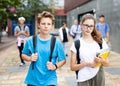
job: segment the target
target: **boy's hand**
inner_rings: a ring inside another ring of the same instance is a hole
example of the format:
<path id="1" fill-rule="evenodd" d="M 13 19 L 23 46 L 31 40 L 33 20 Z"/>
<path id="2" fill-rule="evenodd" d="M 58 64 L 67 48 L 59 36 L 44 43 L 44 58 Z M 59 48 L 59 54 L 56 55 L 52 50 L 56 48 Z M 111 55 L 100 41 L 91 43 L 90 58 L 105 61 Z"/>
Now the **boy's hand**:
<path id="1" fill-rule="evenodd" d="M 30 61 L 36 61 L 38 57 L 38 54 L 36 53 L 34 54 L 32 54 L 30 58 Z"/>
<path id="2" fill-rule="evenodd" d="M 53 62 L 47 62 L 47 65 L 46 63 L 48 70 L 55 70 L 56 68 L 57 67 L 53 64 L 51 63 Z"/>

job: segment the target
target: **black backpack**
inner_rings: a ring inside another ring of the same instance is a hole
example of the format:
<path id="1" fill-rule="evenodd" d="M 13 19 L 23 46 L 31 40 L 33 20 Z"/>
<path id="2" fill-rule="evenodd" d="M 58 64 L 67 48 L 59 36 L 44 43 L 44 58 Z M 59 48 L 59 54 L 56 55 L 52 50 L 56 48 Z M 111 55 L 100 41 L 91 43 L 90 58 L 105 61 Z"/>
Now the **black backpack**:
<path id="1" fill-rule="evenodd" d="M 56 40 L 56 37 L 52 36 L 50 46 L 50 54 L 49 59 L 50 63 L 52 59 L 52 55 L 54 48 Z M 37 35 L 34 35 L 33 38 L 33 43 L 34 53 L 36 53 L 36 49 L 37 39 Z M 34 68 L 34 63 L 36 62 L 32 62 L 32 71 Z"/>
<path id="2" fill-rule="evenodd" d="M 80 51 L 79 53 L 80 44 L 80 40 L 76 40 L 74 43 L 74 45 L 76 49 L 77 52 L 76 61 L 77 59 L 76 63 L 79 64 L 80 64 L 81 59 L 80 59 L 79 55 Z M 76 78 L 78 78 L 78 70 L 74 72 L 76 72 Z M 98 43 L 100 47 L 101 50 L 102 48 L 102 44 Z"/>
<path id="3" fill-rule="evenodd" d="M 21 30 L 22 30 L 20 25 L 18 25 L 18 26 L 21 32 Z M 24 25 L 23 31 L 25 31 L 25 29 L 26 25 Z"/>

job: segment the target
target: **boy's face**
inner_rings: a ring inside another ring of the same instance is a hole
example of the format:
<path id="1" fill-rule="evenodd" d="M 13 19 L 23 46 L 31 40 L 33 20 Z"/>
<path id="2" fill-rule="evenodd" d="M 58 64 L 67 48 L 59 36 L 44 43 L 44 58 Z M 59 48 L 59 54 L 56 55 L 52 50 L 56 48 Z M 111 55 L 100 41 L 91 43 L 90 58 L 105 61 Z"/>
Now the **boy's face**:
<path id="1" fill-rule="evenodd" d="M 104 17 L 100 17 L 99 20 L 101 23 L 104 23 L 105 20 Z"/>
<path id="2" fill-rule="evenodd" d="M 40 33 L 43 34 L 48 35 L 52 29 L 53 27 L 52 20 L 49 18 L 42 18 L 39 24 L 40 29 Z"/>

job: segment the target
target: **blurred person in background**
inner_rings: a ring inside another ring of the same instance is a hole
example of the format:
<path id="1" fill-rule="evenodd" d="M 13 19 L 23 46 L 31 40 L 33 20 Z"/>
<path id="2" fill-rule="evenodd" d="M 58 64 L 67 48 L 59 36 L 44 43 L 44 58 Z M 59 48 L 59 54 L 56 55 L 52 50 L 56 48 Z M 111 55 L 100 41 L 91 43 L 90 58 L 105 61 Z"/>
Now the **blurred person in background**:
<path id="1" fill-rule="evenodd" d="M 30 35 L 29 27 L 28 26 L 24 24 L 25 20 L 25 18 L 23 17 L 19 17 L 18 19 L 19 23 L 20 24 L 16 26 L 14 32 L 14 36 L 17 37 L 17 46 L 19 50 L 19 54 L 20 58 L 21 61 L 20 66 L 24 66 L 25 65 L 25 61 L 23 60 L 21 54 L 22 56 L 22 51 L 27 39 Z"/>
<path id="2" fill-rule="evenodd" d="M 81 36 L 81 29 L 79 24 L 78 23 L 78 19 L 77 21 L 75 18 L 74 23 L 71 27 L 70 32 L 70 34 L 74 40 L 76 40 L 80 38 Z"/>
<path id="3" fill-rule="evenodd" d="M 68 56 L 67 52 L 68 50 L 67 51 L 68 47 L 68 41 L 70 40 L 69 33 L 69 29 L 67 27 L 66 23 L 63 23 L 61 28 L 59 30 L 59 37 L 62 42 L 63 46 L 66 56 Z"/>
<path id="4" fill-rule="evenodd" d="M 110 30 L 109 26 L 106 22 L 105 24 L 105 16 L 104 15 L 100 15 L 99 18 L 99 23 L 96 24 L 96 27 L 98 31 L 100 31 L 101 34 L 103 39 L 105 39 L 106 42 L 109 43 L 110 37 L 110 32 L 109 34 Z"/>

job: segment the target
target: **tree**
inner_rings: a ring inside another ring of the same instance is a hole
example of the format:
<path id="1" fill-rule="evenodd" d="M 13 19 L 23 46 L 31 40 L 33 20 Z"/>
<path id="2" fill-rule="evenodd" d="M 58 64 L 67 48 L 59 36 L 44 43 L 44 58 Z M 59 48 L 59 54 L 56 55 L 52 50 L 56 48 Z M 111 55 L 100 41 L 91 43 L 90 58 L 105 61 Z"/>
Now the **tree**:
<path id="1" fill-rule="evenodd" d="M 1 34 L 3 27 L 5 27 L 6 26 L 7 18 L 12 18 L 13 17 L 16 12 L 17 14 L 17 10 L 19 7 L 20 6 L 23 4 L 19 1 L 21 0 L 0 0 L 0 43 L 1 41 Z"/>
<path id="2" fill-rule="evenodd" d="M 36 20 L 35 21 L 35 28 L 37 28 L 36 25 L 37 27 L 36 23 L 37 25 L 37 17 L 38 13 L 41 13 L 43 11 L 51 11 L 48 7 L 48 6 L 44 4 L 41 0 L 28 0 L 28 3 L 27 4 L 22 6 L 21 9 L 18 14 L 20 15 L 18 16 L 23 16 L 27 18 L 28 19 Z"/>
<path id="3" fill-rule="evenodd" d="M 37 14 L 45 10 L 50 11 L 50 10 L 47 5 L 46 5 L 40 0 L 25 0 L 24 1 L 28 1 L 27 5 L 26 3 L 25 5 L 24 2 L 22 2 L 23 0 L 0 0 L 0 43 L 1 41 L 1 32 L 3 27 L 6 26 L 6 22 L 8 18 L 12 19 L 13 17 L 18 16 L 23 16 L 28 18 L 29 19 L 32 17 L 36 19 Z"/>
<path id="4" fill-rule="evenodd" d="M 45 10 L 47 11 L 51 11 L 50 10 L 47 5 L 46 5 L 40 0 L 28 0 L 28 1 L 27 5 L 23 5 L 21 8 L 21 10 L 19 10 L 19 14 L 18 12 L 19 16 L 23 16 L 28 17 L 34 16 L 41 12 Z"/>

